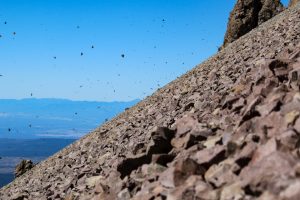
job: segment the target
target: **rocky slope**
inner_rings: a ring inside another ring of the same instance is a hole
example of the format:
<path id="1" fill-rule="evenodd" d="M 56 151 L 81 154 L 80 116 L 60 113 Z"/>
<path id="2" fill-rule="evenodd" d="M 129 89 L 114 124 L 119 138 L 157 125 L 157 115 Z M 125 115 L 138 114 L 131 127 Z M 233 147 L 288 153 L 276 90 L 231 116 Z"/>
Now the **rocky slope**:
<path id="1" fill-rule="evenodd" d="M 235 5 L 230 15 L 229 21 L 227 27 L 227 31 L 224 38 L 224 42 L 222 48 L 226 47 L 230 43 L 236 40 L 261 24 L 266 21 L 270 19 L 284 10 L 284 7 L 280 1 L 281 0 L 238 0 Z"/>
<path id="2" fill-rule="evenodd" d="M 50 158 L 42 162 L 7 186 L 0 190 L 0 199 L 6 200 L 13 199 L 63 199 L 67 200 L 86 199 L 141 199 L 145 200 L 178 199 L 208 199 L 300 199 L 300 154 L 299 150 L 300 138 L 300 96 L 299 89 L 300 81 L 300 4 L 292 8 L 288 9 L 234 42 L 208 60 L 156 92 L 151 96 Z"/>
<path id="3" fill-rule="evenodd" d="M 290 0 L 289 5 L 289 7 L 293 7 L 294 6 L 298 3 L 300 2 L 300 0 Z"/>

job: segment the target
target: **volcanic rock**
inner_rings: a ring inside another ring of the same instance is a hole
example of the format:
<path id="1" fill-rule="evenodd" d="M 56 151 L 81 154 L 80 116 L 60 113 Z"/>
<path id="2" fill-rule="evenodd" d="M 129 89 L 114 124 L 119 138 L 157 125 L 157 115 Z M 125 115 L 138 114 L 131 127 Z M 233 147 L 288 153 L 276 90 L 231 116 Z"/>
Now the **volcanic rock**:
<path id="1" fill-rule="evenodd" d="M 16 166 L 14 174 L 16 178 L 17 177 L 18 177 L 22 175 L 34 167 L 34 165 L 32 161 L 30 160 L 23 160 Z"/>
<path id="2" fill-rule="evenodd" d="M 284 10 L 284 6 L 280 2 L 280 0 L 238 0 L 233 10 L 231 11 L 229 21 L 227 27 L 227 31 L 225 35 L 223 46 L 224 47 L 236 40 L 258 26 L 276 15 Z"/>
<path id="3" fill-rule="evenodd" d="M 292 7 L 296 5 L 296 4 L 300 2 L 299 0 L 290 0 L 289 5 L 287 6 Z"/>

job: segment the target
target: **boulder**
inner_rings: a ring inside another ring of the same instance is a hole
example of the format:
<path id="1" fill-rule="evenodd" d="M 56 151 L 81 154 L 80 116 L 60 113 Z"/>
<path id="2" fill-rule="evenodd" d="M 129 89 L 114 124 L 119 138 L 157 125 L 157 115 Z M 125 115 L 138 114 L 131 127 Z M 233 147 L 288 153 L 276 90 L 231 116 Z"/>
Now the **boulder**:
<path id="1" fill-rule="evenodd" d="M 32 168 L 34 167 L 34 165 L 32 161 L 30 160 L 23 160 L 16 166 L 15 171 L 14 173 L 15 177 L 16 178 L 22 175 L 28 171 Z"/>
<path id="2" fill-rule="evenodd" d="M 230 43 L 231 43 L 252 30 L 264 22 L 270 19 L 284 10 L 284 7 L 280 1 L 281 0 L 238 0 L 233 9 L 230 15 L 229 21 L 227 27 L 227 31 L 225 35 L 224 42 L 222 47 L 226 47 Z"/>
<path id="3" fill-rule="evenodd" d="M 289 5 L 289 7 L 294 7 L 298 2 L 299 4 L 300 0 L 290 0 Z"/>

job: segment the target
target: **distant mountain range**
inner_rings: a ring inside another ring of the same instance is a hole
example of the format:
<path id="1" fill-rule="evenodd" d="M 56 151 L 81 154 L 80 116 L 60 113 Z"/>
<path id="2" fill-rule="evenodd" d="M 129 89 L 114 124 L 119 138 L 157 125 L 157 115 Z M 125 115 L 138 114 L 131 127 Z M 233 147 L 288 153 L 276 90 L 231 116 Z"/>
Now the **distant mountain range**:
<path id="1" fill-rule="evenodd" d="M 100 102 L 78 101 L 74 101 L 62 99 L 37 99 L 33 98 L 31 99 L 24 99 L 20 100 L 10 99 L 0 99 L 0 138 L 32 139 L 37 138 L 78 138 L 97 127 L 102 123 L 135 104 L 140 100 L 135 100 L 127 102 Z"/>

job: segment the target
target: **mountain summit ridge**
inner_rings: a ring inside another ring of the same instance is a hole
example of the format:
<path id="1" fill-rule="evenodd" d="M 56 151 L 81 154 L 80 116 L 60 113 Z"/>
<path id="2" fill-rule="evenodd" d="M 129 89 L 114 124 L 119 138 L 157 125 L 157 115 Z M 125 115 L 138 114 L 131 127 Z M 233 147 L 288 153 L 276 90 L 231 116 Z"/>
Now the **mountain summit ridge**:
<path id="1" fill-rule="evenodd" d="M 63 199 L 67 200 L 88 199 L 207 199 L 300 199 L 299 170 L 300 162 L 298 146 L 300 127 L 299 115 L 300 33 L 300 4 L 281 13 L 232 43 L 212 57 L 156 92 L 152 95 L 63 150 L 39 164 L 7 186 L 0 189 L 0 199 Z"/>

